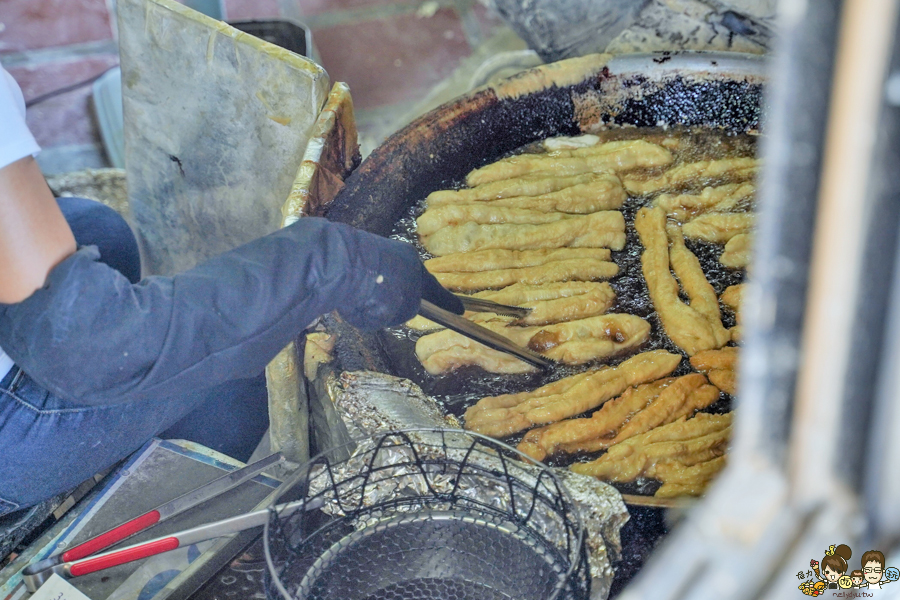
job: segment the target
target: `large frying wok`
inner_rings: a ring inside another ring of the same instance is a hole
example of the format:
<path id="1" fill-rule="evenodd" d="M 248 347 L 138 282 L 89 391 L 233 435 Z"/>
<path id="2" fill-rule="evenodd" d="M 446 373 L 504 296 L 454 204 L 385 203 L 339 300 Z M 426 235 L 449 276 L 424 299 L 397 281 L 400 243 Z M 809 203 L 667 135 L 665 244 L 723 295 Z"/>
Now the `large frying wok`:
<path id="1" fill-rule="evenodd" d="M 524 145 L 551 136 L 586 133 L 607 126 L 703 126 L 738 133 L 759 129 L 764 63 L 760 56 L 685 52 L 622 56 L 592 55 L 537 67 L 492 86 L 483 87 L 429 112 L 389 138 L 353 172 L 326 211 L 325 216 L 381 235 L 389 235 L 397 222 L 412 206 L 433 191 L 459 185 L 468 172 Z M 328 329 L 337 335 L 336 370 L 374 370 L 408 377 L 410 369 L 396 363 L 396 352 L 386 351 L 384 336 L 359 332 L 335 319 L 328 319 Z"/>
<path id="2" fill-rule="evenodd" d="M 739 134 L 760 128 L 764 61 L 757 56 L 699 53 L 616 56 L 594 55 L 539 67 L 492 86 L 482 88 L 435 109 L 390 137 L 347 178 L 346 183 L 324 211 L 326 217 L 382 235 L 390 235 L 400 220 L 430 192 L 459 185 L 468 172 L 529 143 L 551 136 L 584 134 L 606 126 L 702 126 Z M 346 432 L 334 409 L 327 381 L 342 371 L 370 370 L 412 379 L 428 393 L 440 398 L 445 410 L 458 415 L 464 407 L 445 394 L 461 381 L 471 389 L 471 374 L 486 387 L 496 386 L 498 380 L 465 370 L 444 378 L 444 389 L 435 390 L 435 381 L 418 368 L 407 339 L 406 353 L 397 353 L 398 343 L 392 334 L 359 332 L 332 314 L 325 318 L 326 329 L 336 338 L 332 362 L 309 383 L 313 444 L 321 450 L 347 441 Z M 612 590 L 618 592 L 634 576 L 667 528 L 660 510 L 631 505 L 629 527 L 622 530 L 622 549 Z M 536 387 L 540 382 L 521 378 L 518 387 Z M 639 504 L 654 506 L 652 494 Z M 634 490 L 641 494 L 653 491 Z"/>

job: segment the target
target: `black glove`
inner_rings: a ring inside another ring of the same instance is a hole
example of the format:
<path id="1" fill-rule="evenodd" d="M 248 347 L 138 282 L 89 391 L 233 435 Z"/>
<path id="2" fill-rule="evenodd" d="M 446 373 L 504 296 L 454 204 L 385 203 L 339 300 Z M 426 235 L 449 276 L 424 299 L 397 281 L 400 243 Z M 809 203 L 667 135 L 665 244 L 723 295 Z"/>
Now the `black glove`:
<path id="1" fill-rule="evenodd" d="M 337 310 L 345 320 L 357 327 L 364 329 L 376 329 L 401 324 L 416 315 L 422 298 L 456 314 L 463 314 L 464 309 L 460 300 L 446 289 L 426 270 L 415 249 L 409 244 L 356 230 L 358 249 L 366 260 L 363 288 L 357 295 L 363 301 L 353 306 L 338 306 Z"/>

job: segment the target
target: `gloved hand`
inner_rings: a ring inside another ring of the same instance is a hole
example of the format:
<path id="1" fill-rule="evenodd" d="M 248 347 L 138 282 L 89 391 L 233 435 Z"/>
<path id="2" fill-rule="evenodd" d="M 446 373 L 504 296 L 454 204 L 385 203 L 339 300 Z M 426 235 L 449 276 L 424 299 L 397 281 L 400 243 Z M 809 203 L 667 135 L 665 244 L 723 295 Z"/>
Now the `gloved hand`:
<path id="1" fill-rule="evenodd" d="M 436 278 L 426 270 L 414 247 L 408 244 L 361 231 L 356 231 L 358 253 L 364 262 L 358 297 L 363 300 L 353 306 L 337 306 L 338 313 L 351 324 L 362 329 L 377 329 L 400 324 L 414 317 L 418 311 L 420 299 L 425 299 L 442 308 L 461 315 L 464 311 L 461 301 L 440 285 Z"/>

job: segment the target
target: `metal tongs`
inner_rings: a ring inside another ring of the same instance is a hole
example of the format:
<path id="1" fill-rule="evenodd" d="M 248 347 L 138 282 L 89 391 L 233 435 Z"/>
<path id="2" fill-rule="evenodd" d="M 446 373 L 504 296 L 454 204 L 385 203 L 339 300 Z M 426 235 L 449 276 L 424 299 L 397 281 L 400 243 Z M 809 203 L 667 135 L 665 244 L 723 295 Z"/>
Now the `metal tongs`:
<path id="1" fill-rule="evenodd" d="M 542 369 L 551 369 L 557 366 L 555 362 L 529 349 L 519 346 L 507 338 L 458 315 L 437 306 L 425 300 L 421 300 L 419 311 L 420 315 L 445 327 L 495 350 L 513 355 L 526 362 Z M 531 309 L 504 305 L 485 300 L 462 296 L 457 296 L 463 303 L 464 309 L 475 312 L 491 312 L 503 315 L 521 318 L 527 316 Z"/>
<path id="2" fill-rule="evenodd" d="M 62 553 L 29 565 L 22 572 L 23 582 L 28 591 L 34 593 L 54 572 L 66 578 L 76 577 L 164 552 L 186 545 L 232 533 L 251 527 L 261 525 L 268 521 L 269 509 L 234 517 L 156 539 L 100 554 L 95 554 L 121 541 L 230 490 L 286 459 L 281 453 L 276 453 L 224 475 L 200 487 L 90 539 Z M 302 501 L 275 508 L 295 511 L 303 506 Z M 307 504 L 306 509 L 315 508 Z"/>

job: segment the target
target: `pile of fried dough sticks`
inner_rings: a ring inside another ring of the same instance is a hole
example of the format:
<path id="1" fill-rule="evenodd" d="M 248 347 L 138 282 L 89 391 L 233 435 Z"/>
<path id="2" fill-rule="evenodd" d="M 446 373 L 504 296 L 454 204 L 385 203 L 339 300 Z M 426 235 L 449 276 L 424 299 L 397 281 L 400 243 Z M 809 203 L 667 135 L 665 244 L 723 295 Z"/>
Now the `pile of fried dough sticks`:
<path id="1" fill-rule="evenodd" d="M 482 398 L 465 412 L 465 428 L 497 438 L 524 434 L 518 449 L 540 461 L 556 454 L 603 453 L 592 462 L 572 464 L 571 469 L 613 482 L 624 483 L 647 477 L 661 482 L 657 497 L 699 495 L 724 464 L 732 414 L 716 415 L 700 412 L 720 399 L 720 392 L 734 394 L 739 326 L 724 328 L 720 304 L 738 314 L 743 285 L 731 286 L 718 297 L 684 238 L 722 246 L 719 262 L 729 269 L 746 269 L 752 237 L 757 158 L 737 156 L 685 161 L 678 149 L 690 143 L 689 137 L 648 136 L 644 138 L 603 142 L 596 136 L 545 139 L 543 152 L 510 156 L 469 173 L 465 189 L 432 192 L 415 224 L 422 246 L 434 257 L 424 263 L 445 287 L 459 293 L 532 309 L 522 320 L 489 313 L 466 313 L 468 318 L 564 365 L 589 365 L 622 355 L 635 354 L 616 366 L 593 367 L 527 392 Z M 633 224 L 642 245 L 641 273 L 665 336 L 688 357 L 693 372 L 677 377 L 671 376 L 685 356 L 659 349 L 633 354 L 650 340 L 651 323 L 637 315 L 607 312 L 616 305 L 615 278 L 621 274 L 613 254 L 626 246 L 626 222 L 621 209 L 630 201 L 639 204 Z M 471 364 L 493 373 L 523 373 L 534 367 L 418 317 L 406 325 L 423 333 L 416 343 L 416 356 L 430 374 L 440 375 Z"/>

